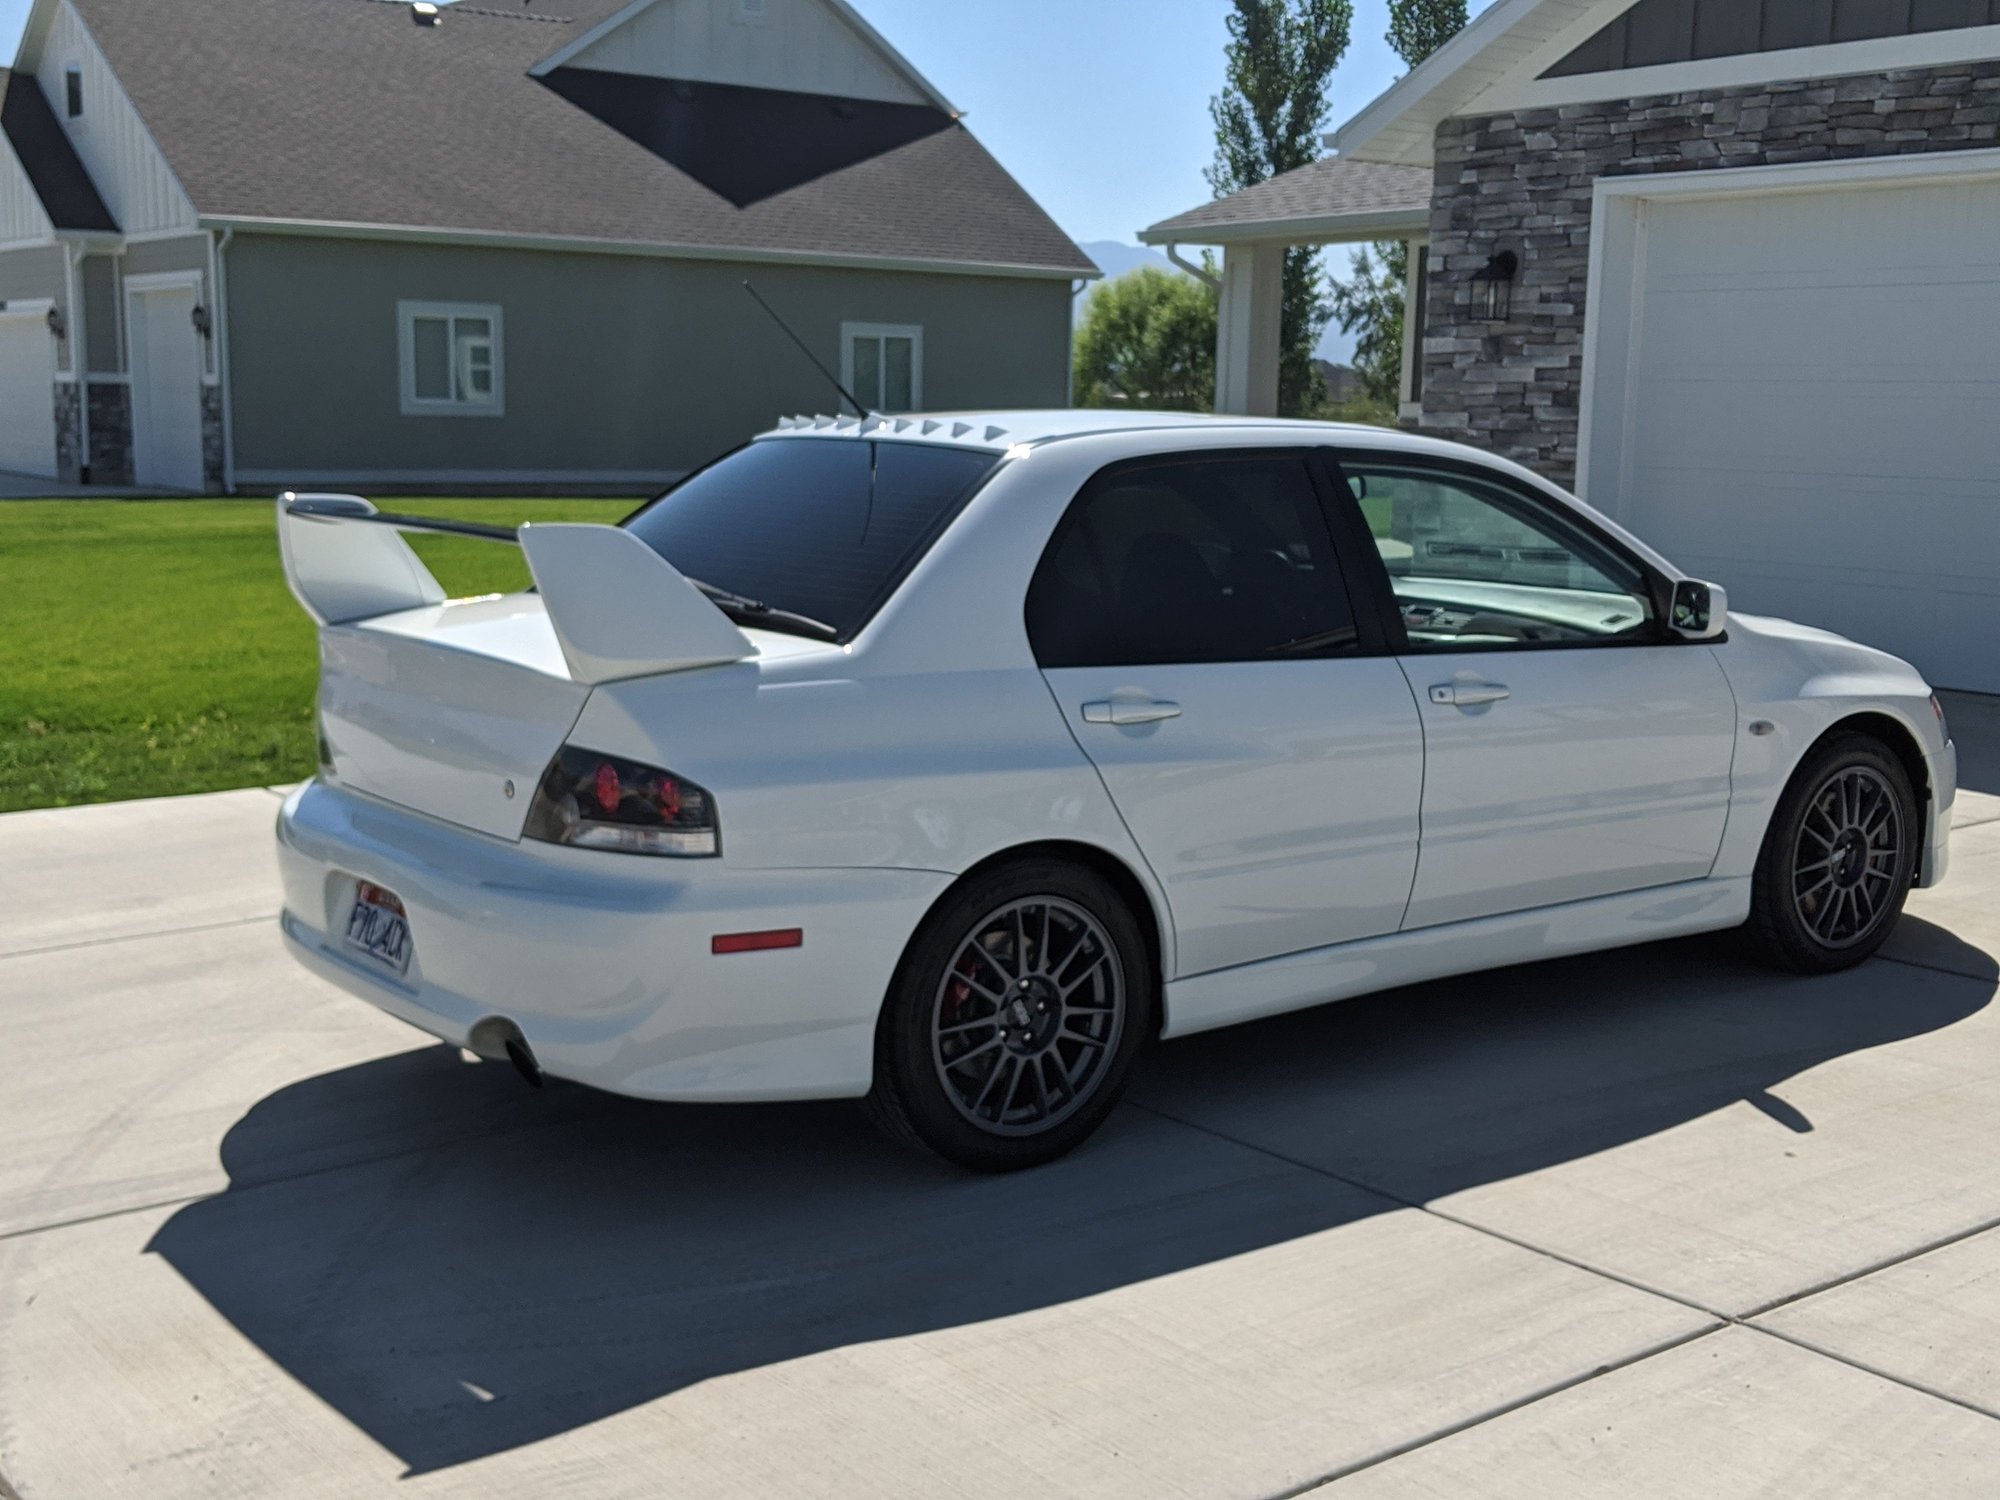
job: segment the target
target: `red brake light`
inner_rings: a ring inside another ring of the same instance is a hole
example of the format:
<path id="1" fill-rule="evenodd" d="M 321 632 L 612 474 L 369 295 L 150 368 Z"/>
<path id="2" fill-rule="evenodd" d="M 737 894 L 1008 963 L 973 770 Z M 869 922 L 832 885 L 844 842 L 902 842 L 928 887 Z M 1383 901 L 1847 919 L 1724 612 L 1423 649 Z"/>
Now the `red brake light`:
<path id="1" fill-rule="evenodd" d="M 527 838 L 571 846 L 669 857 L 713 857 L 719 854 L 719 835 L 712 798 L 704 789 L 666 770 L 568 745 L 561 750 L 542 779 L 531 802 L 523 834 Z"/>

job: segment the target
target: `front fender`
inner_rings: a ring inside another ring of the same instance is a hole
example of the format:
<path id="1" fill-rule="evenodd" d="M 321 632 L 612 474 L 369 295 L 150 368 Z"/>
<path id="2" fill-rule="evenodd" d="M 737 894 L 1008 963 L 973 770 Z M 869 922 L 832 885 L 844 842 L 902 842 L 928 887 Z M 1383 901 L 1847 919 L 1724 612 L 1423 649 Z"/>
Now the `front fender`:
<path id="1" fill-rule="evenodd" d="M 1825 631 L 1778 620 L 1733 613 L 1728 639 L 1713 648 L 1736 696 L 1739 724 L 1732 778 L 1732 811 L 1714 874 L 1724 878 L 1751 875 L 1778 800 L 1808 751 L 1834 727 L 1852 720 L 1873 720 L 1883 731 L 1905 737 L 1922 806 L 1924 849 L 1919 884 L 1927 886 L 1942 878 L 1947 863 L 1950 814 L 1956 791 L 1956 757 L 1932 706 L 1930 685 L 1908 662 Z"/>

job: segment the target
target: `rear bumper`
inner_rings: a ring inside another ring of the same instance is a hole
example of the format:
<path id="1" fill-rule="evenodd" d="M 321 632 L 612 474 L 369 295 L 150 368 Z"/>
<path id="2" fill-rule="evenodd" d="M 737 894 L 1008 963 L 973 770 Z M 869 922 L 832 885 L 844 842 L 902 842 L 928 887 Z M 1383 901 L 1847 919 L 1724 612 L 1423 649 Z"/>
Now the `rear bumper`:
<path id="1" fill-rule="evenodd" d="M 307 968 L 394 1016 L 458 1046 L 483 1019 L 511 1020 L 548 1074 L 639 1098 L 738 1101 L 860 1096 L 870 1088 L 876 1016 L 908 937 L 952 877 L 937 872 L 876 869 L 738 872 L 721 861 L 673 861 L 505 842 L 314 782 L 292 793 L 279 816 L 278 853 L 285 900 L 280 924 L 291 951 Z M 347 947 L 340 937 L 360 880 L 381 884 L 401 897 L 410 917 L 412 961 L 401 977 Z M 801 948 L 717 956 L 709 948 L 715 934 L 795 928 L 805 931 Z"/>

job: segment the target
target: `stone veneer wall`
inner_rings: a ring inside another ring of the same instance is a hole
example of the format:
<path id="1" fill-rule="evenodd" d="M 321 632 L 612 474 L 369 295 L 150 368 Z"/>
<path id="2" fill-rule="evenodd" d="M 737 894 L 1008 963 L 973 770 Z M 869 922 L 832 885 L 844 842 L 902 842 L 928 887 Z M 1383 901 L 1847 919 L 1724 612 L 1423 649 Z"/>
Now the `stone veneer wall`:
<path id="1" fill-rule="evenodd" d="M 96 485 L 123 486 L 132 483 L 133 461 L 130 388 L 126 383 L 92 382 L 89 387 L 91 430 L 90 438 L 92 481 Z"/>
<path id="2" fill-rule="evenodd" d="M 1791 82 L 1529 110 L 1445 121 L 1437 136 L 1422 427 L 1514 458 L 1562 485 L 1574 484 L 1594 184 L 1599 177 L 1704 170 L 1991 147 L 2000 139 L 2000 61 L 1804 82 Z M 1501 247 L 1522 256 L 1509 323 L 1491 324 L 1471 318 L 1471 276 Z"/>
<path id="3" fill-rule="evenodd" d="M 202 388 L 202 433 L 205 477 L 208 492 L 224 493 L 225 443 L 222 394 L 220 384 L 205 384 Z"/>
<path id="4" fill-rule="evenodd" d="M 70 485 L 78 483 L 80 475 L 81 398 L 74 381 L 59 381 L 54 384 L 53 396 L 57 435 L 56 457 L 59 483 Z"/>

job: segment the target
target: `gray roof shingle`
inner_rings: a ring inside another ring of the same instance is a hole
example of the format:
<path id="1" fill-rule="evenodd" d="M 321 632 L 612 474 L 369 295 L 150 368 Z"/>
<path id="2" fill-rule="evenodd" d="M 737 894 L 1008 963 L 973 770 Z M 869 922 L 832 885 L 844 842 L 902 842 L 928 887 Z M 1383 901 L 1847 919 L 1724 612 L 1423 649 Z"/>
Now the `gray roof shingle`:
<path id="1" fill-rule="evenodd" d="M 529 76 L 528 70 L 622 7 L 624 0 L 533 0 L 534 10 L 501 10 L 475 4 L 448 7 L 437 27 L 414 25 L 407 5 L 374 0 L 75 0 L 193 202 L 204 216 L 401 226 L 672 247 L 1014 267 L 1078 275 L 1096 274 L 1087 258 L 961 124 L 741 208 Z"/>
<path id="2" fill-rule="evenodd" d="M 1140 237 L 1155 244 L 1176 239 L 1199 243 L 1203 232 L 1216 233 L 1293 221 L 1321 222 L 1344 218 L 1409 220 L 1413 225 L 1427 218 L 1432 198 L 1432 173 L 1429 168 L 1391 165 L 1329 157 L 1151 226 Z"/>

